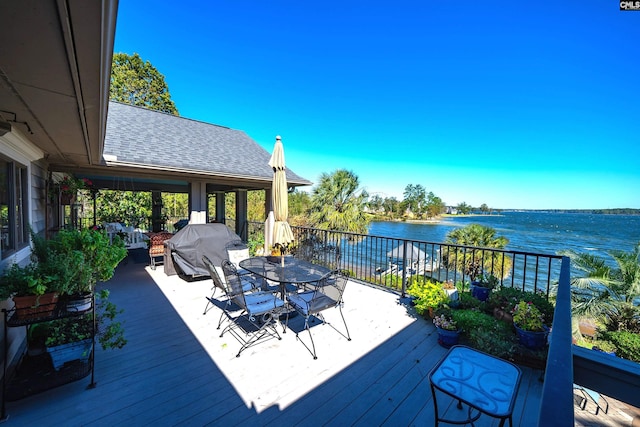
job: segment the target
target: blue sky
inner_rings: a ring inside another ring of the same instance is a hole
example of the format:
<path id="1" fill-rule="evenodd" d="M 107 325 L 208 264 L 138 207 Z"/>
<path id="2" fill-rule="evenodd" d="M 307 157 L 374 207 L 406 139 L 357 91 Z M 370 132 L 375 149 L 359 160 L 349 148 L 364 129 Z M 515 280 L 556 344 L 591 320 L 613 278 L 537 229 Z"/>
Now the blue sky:
<path id="1" fill-rule="evenodd" d="M 288 168 L 315 183 L 321 174 L 343 168 L 353 170 L 368 193 L 401 199 L 407 184 L 420 184 L 451 206 L 463 202 L 476 206 L 525 209 L 640 208 L 640 12 L 622 12 L 616 0 L 574 2 L 427 1 L 241 1 L 148 1 L 122 0 L 119 6 L 114 52 L 137 53 L 163 73 L 181 116 L 242 130 L 270 152 L 277 136 L 281 134 Z"/>

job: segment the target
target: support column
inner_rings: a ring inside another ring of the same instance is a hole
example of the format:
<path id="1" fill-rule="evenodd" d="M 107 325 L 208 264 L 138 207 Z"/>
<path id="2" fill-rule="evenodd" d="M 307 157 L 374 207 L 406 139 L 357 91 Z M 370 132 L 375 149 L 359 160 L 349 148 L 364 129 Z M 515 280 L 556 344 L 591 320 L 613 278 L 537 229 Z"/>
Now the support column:
<path id="1" fill-rule="evenodd" d="M 207 204 L 206 183 L 202 181 L 194 181 L 190 182 L 189 191 L 189 205 L 190 213 L 189 224 L 202 224 L 206 223 L 207 211 Z"/>
<path id="2" fill-rule="evenodd" d="M 269 187 L 269 189 L 265 189 L 265 220 L 267 216 L 268 217 L 270 211 L 274 210 L 273 209 L 272 191 Z"/>
<path id="3" fill-rule="evenodd" d="M 216 201 L 216 214 L 215 221 L 221 223 L 225 223 L 226 215 L 225 199 L 226 195 L 224 191 L 215 191 Z"/>
<path id="4" fill-rule="evenodd" d="M 248 213 L 248 202 L 247 197 L 248 193 L 247 190 L 236 190 L 236 233 L 245 243 L 248 239 L 247 221 Z"/>
<path id="5" fill-rule="evenodd" d="M 165 226 L 162 216 L 162 211 L 163 203 L 160 191 L 151 191 L 152 203 L 152 232 L 159 232 L 164 230 Z"/>

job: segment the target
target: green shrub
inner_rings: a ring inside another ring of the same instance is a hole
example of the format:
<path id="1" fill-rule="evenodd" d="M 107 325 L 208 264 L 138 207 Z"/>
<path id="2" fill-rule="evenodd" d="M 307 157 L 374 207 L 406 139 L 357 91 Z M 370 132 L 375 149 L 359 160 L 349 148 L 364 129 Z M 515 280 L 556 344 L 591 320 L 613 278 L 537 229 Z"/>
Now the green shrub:
<path id="1" fill-rule="evenodd" d="M 498 321 L 491 316 L 479 310 L 473 310 L 465 309 L 463 310 L 452 310 L 451 313 L 452 317 L 461 328 L 467 333 L 477 329 L 492 330 Z"/>
<path id="2" fill-rule="evenodd" d="M 603 340 L 608 341 L 616 347 L 616 355 L 622 358 L 638 362 L 640 362 L 640 335 L 626 331 L 605 331 L 600 333 L 599 337 Z"/>
<path id="3" fill-rule="evenodd" d="M 469 335 L 470 344 L 475 348 L 500 358 L 509 359 L 515 354 L 517 346 L 517 339 L 515 336 L 509 329 L 497 324 L 495 330 L 489 330 L 477 329 L 470 332 Z"/>
<path id="4" fill-rule="evenodd" d="M 448 303 L 448 298 L 440 283 L 435 282 L 431 280 L 425 280 L 424 277 L 418 276 L 413 279 L 411 285 L 407 290 L 408 294 L 415 297 L 415 307 L 418 314 L 423 315 L 430 308 L 435 309 L 442 304 Z"/>
<path id="5" fill-rule="evenodd" d="M 470 292 L 459 292 L 460 308 L 465 309 L 474 309 L 482 311 L 486 311 L 486 302 L 481 301 L 476 298 L 472 296 Z"/>
<path id="6" fill-rule="evenodd" d="M 510 287 L 503 287 L 498 290 L 493 290 L 487 302 L 487 312 L 492 312 L 494 308 L 499 308 L 511 313 L 517 304 L 521 301 L 531 302 L 543 314 L 544 324 L 551 326 L 555 308 L 553 304 L 548 301 L 545 295 L 527 291 L 523 291 L 519 289 Z"/>

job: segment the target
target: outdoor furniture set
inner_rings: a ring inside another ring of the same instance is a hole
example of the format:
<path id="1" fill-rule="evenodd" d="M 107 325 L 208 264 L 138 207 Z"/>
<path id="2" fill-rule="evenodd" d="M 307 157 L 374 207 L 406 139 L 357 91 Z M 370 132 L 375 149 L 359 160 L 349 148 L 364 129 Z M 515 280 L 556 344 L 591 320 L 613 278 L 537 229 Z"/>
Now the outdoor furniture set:
<path id="1" fill-rule="evenodd" d="M 242 242 L 233 242 L 228 245 L 229 259 L 223 260 L 221 266 L 214 265 L 209 258 L 203 255 L 203 261 L 209 271 L 214 284 L 213 292 L 205 308 L 205 315 L 211 304 L 221 307 L 222 312 L 218 324 L 218 330 L 227 322 L 220 336 L 230 332 L 241 344 L 237 357 L 246 349 L 269 339 L 282 339 L 277 327 L 280 321 L 285 334 L 290 317 L 297 315 L 304 317 L 304 328 L 309 334 L 310 342 L 308 346 L 296 332 L 297 337 L 316 360 L 317 356 L 311 326 L 323 324 L 329 325 L 348 340 L 351 340 L 346 322 L 342 313 L 343 293 L 348 279 L 341 272 L 332 270 L 292 257 L 249 257 L 248 251 Z M 345 327 L 345 334 L 325 320 L 322 312 L 333 307 L 338 307 Z M 214 298 L 219 289 L 222 295 L 221 299 Z"/>
<path id="2" fill-rule="evenodd" d="M 209 271 L 214 284 L 212 296 L 207 299 L 204 315 L 212 303 L 222 309 L 217 329 L 227 322 L 220 335 L 228 333 L 235 337 L 241 344 L 237 357 L 246 349 L 267 340 L 282 338 L 277 328 L 279 321 L 283 323 L 283 334 L 292 315 L 301 315 L 304 319 L 304 329 L 309 333 L 310 345 L 295 335 L 316 360 L 317 355 L 311 327 L 311 323 L 327 324 L 349 341 L 351 340 L 347 325 L 342 312 L 343 294 L 347 281 L 346 275 L 304 260 L 291 257 L 250 257 L 248 249 L 240 240 L 228 244 L 228 259 L 222 261 L 222 266 L 215 266 L 207 256 L 203 256 L 203 261 Z M 472 424 L 483 414 L 499 419 L 502 427 L 507 420 L 513 425 L 512 414 L 521 377 L 521 370 L 511 363 L 465 346 L 453 346 L 428 375 L 434 404 L 435 423 Z M 438 403 L 445 395 L 458 401 L 458 410 L 467 405 L 466 419 L 445 419 L 441 417 Z M 338 306 L 345 329 L 345 334 L 323 319 L 322 311 Z M 222 294 L 221 300 L 214 297 L 219 289 Z"/>

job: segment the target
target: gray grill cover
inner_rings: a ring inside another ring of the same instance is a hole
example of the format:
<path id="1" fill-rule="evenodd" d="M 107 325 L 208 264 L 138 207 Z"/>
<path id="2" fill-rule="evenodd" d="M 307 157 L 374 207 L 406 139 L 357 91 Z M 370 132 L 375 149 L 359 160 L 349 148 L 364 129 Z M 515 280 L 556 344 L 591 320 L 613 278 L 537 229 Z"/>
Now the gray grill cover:
<path id="1" fill-rule="evenodd" d="M 202 256 L 205 255 L 212 261 L 214 265 L 221 265 L 223 260 L 228 259 L 226 248 L 227 243 L 236 240 L 240 240 L 240 237 L 228 228 L 225 224 L 217 223 L 211 223 L 207 224 L 191 224 L 187 225 L 179 231 L 170 239 L 165 242 L 172 254 L 173 260 L 179 274 L 187 276 L 209 276 L 209 273 L 202 261 Z"/>

